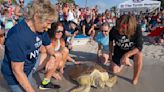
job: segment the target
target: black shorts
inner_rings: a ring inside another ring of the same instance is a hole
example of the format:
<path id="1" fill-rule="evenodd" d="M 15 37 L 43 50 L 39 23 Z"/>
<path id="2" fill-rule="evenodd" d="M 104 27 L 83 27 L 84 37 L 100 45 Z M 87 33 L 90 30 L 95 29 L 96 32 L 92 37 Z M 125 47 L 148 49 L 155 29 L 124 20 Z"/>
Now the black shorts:
<path id="1" fill-rule="evenodd" d="M 121 66 L 121 61 L 120 61 L 122 57 L 125 53 L 123 53 L 117 52 L 119 53 L 114 53 L 114 55 L 112 57 L 113 62 L 119 66 Z M 134 59 L 134 55 L 129 58 L 133 60 Z"/>

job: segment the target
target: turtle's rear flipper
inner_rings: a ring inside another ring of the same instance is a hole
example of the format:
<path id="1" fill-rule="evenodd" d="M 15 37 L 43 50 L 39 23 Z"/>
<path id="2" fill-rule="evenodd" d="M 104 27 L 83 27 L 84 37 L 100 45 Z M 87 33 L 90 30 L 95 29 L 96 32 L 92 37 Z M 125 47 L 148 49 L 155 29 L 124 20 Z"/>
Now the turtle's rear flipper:
<path id="1" fill-rule="evenodd" d="M 81 86 L 76 88 L 75 87 L 72 91 L 71 89 L 71 92 L 90 92 L 90 88 L 92 87 L 88 86 Z"/>
<path id="2" fill-rule="evenodd" d="M 106 86 L 108 87 L 112 87 L 116 84 L 117 80 L 117 76 L 113 76 L 109 78 L 106 82 Z"/>

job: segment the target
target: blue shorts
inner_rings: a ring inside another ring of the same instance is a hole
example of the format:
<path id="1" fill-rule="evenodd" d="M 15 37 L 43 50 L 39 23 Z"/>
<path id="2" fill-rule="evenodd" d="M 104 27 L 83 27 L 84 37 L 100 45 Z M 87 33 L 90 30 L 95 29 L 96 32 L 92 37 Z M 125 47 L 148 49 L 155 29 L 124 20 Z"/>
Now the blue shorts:
<path id="1" fill-rule="evenodd" d="M 105 54 L 109 54 L 109 46 L 102 46 L 103 48 L 102 47 L 102 52 Z"/>

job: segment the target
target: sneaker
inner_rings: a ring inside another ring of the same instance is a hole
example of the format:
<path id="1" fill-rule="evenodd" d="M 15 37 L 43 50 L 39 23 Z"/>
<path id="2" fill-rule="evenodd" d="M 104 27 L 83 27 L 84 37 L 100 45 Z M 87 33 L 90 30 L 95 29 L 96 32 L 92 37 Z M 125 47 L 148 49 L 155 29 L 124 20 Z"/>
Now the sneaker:
<path id="1" fill-rule="evenodd" d="M 39 87 L 40 90 L 53 89 L 59 89 L 60 87 L 60 85 L 52 84 L 51 82 L 46 85 L 43 85 L 41 82 L 41 85 Z"/>

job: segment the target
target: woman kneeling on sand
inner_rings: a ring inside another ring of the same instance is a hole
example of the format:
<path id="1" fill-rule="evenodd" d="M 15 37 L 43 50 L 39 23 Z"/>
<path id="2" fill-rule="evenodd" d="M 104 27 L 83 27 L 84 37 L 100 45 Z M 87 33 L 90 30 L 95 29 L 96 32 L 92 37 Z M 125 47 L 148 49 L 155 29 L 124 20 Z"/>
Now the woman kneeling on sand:
<path id="1" fill-rule="evenodd" d="M 64 29 L 62 23 L 58 22 L 59 23 L 54 23 L 51 25 L 51 29 L 48 30 L 48 33 L 51 40 L 51 45 L 54 49 L 56 52 L 56 58 L 55 63 L 56 61 L 54 68 L 54 72 L 53 77 L 58 80 L 61 80 L 60 74 L 59 73 L 63 74 L 64 72 L 64 70 L 65 64 L 67 60 L 70 61 L 71 61 L 76 64 L 79 64 L 79 62 L 77 62 L 69 56 L 69 51 L 67 47 L 65 47 L 65 42 L 63 38 L 62 38 L 64 31 Z M 46 63 L 49 59 L 49 55 L 48 57 L 46 51 L 44 47 L 42 47 L 41 50 L 40 64 L 41 64 L 38 70 L 39 70 L 46 65 Z M 57 71 L 58 70 L 60 71 Z"/>
<path id="2" fill-rule="evenodd" d="M 132 82 L 135 86 L 138 82 L 139 77 L 142 67 L 143 56 L 141 51 L 143 46 L 143 39 L 141 29 L 139 25 L 137 25 L 137 21 L 135 17 L 136 16 L 130 15 L 122 15 L 117 21 L 116 28 L 114 28 L 111 30 L 109 38 L 110 38 L 110 50 L 111 48 L 110 56 L 112 56 L 112 61 L 113 61 L 112 65 L 112 69 L 114 73 L 119 73 L 122 69 L 124 65 L 132 66 L 132 65 L 129 60 L 129 58 L 134 60 L 134 73 Z M 115 45 L 112 44 L 115 42 Z M 114 50 L 113 48 L 114 46 Z M 112 55 L 113 53 L 113 57 Z"/>

